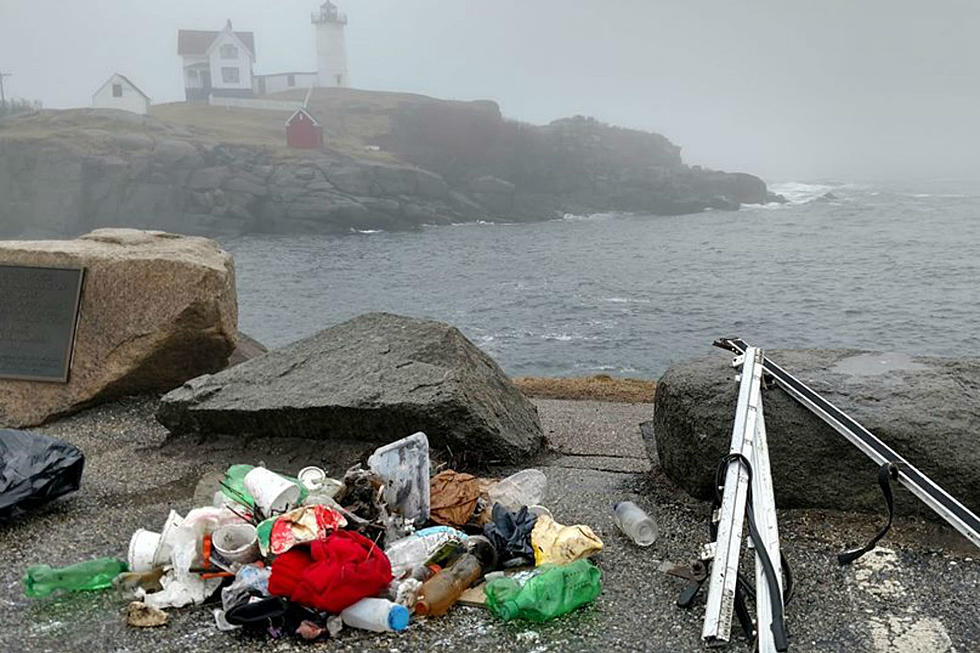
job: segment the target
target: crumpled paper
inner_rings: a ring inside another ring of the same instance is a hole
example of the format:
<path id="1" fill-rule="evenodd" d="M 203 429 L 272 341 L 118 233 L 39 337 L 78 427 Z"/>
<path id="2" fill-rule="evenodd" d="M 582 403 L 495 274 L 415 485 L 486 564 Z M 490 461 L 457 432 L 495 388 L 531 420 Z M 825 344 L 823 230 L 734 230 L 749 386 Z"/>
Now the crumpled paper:
<path id="1" fill-rule="evenodd" d="M 451 470 L 444 470 L 430 479 L 430 517 L 432 521 L 442 525 L 459 527 L 468 523 L 472 517 L 484 490 L 484 481 L 472 475 Z"/>

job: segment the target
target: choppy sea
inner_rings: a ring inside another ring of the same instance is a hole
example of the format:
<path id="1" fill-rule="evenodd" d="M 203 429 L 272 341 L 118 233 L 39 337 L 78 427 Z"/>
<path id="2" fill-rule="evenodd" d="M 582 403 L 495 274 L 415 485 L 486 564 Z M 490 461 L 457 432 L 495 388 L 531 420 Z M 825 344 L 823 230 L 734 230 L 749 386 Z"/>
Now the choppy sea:
<path id="1" fill-rule="evenodd" d="M 913 184 L 783 183 L 770 186 L 790 202 L 674 217 L 610 214 L 579 216 L 532 224 L 496 224 L 490 216 L 482 223 L 430 227 L 412 233 L 355 233 L 348 236 L 247 236 L 223 242 L 236 258 L 241 330 L 270 346 L 280 346 L 366 311 L 385 311 L 432 318 L 454 324 L 512 375 L 583 375 L 597 373 L 656 378 L 674 361 L 707 353 L 716 337 L 736 335 L 762 347 L 852 347 L 955 356 L 976 354 L 980 312 L 980 185 L 938 180 Z"/>

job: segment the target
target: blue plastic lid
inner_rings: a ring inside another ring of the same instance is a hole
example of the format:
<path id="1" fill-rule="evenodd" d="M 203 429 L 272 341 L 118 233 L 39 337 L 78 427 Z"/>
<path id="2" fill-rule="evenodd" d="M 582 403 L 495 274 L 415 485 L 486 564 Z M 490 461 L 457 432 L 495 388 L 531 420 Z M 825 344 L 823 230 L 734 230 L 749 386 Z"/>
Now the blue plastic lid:
<path id="1" fill-rule="evenodd" d="M 408 626 L 411 618 L 411 614 L 405 606 L 397 604 L 390 609 L 388 617 L 388 625 L 391 630 L 397 632 L 404 631 Z"/>

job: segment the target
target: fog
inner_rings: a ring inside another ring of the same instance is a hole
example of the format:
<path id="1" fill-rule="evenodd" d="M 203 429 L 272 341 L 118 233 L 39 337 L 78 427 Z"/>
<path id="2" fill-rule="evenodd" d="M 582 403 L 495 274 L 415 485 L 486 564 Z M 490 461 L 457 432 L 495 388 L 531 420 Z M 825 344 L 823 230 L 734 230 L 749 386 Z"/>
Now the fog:
<path id="1" fill-rule="evenodd" d="M 538 123 L 573 114 L 586 114 L 616 124 L 661 132 L 683 147 L 686 162 L 759 174 L 771 180 L 830 178 L 848 180 L 980 178 L 980 4 L 974 0 L 823 0 L 816 2 L 777 0 L 731 1 L 569 0 L 341 0 L 338 4 L 350 17 L 347 33 L 352 86 L 360 88 L 417 92 L 445 98 L 497 100 L 508 117 Z M 93 93 L 113 71 L 126 74 L 156 102 L 183 100 L 176 36 L 178 28 L 218 30 L 229 17 L 237 30 L 256 32 L 256 73 L 315 69 L 310 14 L 317 0 L 0 0 L 0 61 L 8 96 L 40 100 L 49 108 L 87 106 Z"/>

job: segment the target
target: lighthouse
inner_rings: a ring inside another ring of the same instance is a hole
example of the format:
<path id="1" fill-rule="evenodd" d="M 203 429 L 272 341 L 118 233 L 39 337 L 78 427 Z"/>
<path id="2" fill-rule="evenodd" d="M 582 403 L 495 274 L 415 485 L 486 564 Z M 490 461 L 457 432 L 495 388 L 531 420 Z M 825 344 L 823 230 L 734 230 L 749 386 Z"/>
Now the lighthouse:
<path id="1" fill-rule="evenodd" d="M 312 21 L 316 34 L 317 56 L 317 87 L 348 87 L 348 78 L 345 33 L 347 18 L 330 0 L 326 0 L 321 6 L 319 12 L 312 13 Z"/>

